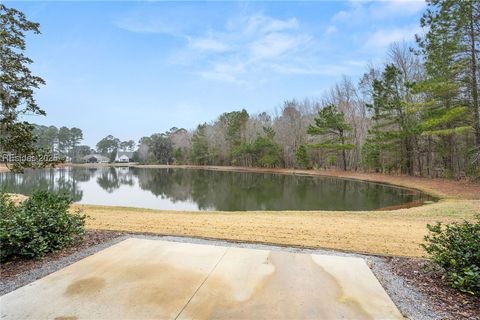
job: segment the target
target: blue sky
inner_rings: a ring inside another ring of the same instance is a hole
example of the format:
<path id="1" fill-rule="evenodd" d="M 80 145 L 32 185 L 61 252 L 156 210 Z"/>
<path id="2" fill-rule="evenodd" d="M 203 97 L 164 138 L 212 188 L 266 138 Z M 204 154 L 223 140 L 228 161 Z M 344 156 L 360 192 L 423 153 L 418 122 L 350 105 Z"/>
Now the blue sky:
<path id="1" fill-rule="evenodd" d="M 38 103 L 47 111 L 47 117 L 27 120 L 41 124 L 82 128 L 84 132 L 85 143 L 94 146 L 102 137 L 111 134 L 123 140 L 130 139 L 138 140 L 142 136 L 165 131 L 174 126 L 192 129 L 199 123 L 211 121 L 223 112 L 244 108 L 251 113 L 273 110 L 288 99 L 317 98 L 345 74 L 356 81 L 365 70 L 366 63 L 382 61 L 389 44 L 395 41 L 413 41 L 414 34 L 420 32 L 419 19 L 425 8 L 423 1 L 393 1 L 242 2 L 4 2 L 7 6 L 14 7 L 26 13 L 29 19 L 41 23 L 42 36 L 28 36 L 27 54 L 34 60 L 32 69 L 48 83 L 37 92 Z"/>

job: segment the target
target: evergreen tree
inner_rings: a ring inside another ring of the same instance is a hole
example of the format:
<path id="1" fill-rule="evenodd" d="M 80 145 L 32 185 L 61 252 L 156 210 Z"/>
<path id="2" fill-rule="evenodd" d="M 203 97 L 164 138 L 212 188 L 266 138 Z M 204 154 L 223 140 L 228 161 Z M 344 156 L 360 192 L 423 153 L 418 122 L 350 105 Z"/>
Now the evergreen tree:
<path id="1" fill-rule="evenodd" d="M 70 129 L 64 126 L 61 126 L 58 132 L 58 146 L 59 150 L 62 155 L 67 155 L 71 147 L 71 134 Z"/>
<path id="2" fill-rule="evenodd" d="M 53 155 L 54 148 L 57 141 L 58 129 L 54 126 L 47 127 L 45 126 L 38 125 L 34 125 L 34 129 L 33 133 L 36 138 L 36 147 L 40 149 L 43 149 L 50 150 Z"/>
<path id="3" fill-rule="evenodd" d="M 27 32 L 40 33 L 39 24 L 29 21 L 23 13 L 13 8 L 8 8 L 0 3 L 0 101 L 1 105 L 0 122 L 0 154 L 17 157 L 13 163 L 7 163 L 13 171 L 21 171 L 25 168 L 30 167 L 45 166 L 49 162 L 33 161 L 27 161 L 23 156 L 38 156 L 46 154 L 43 150 L 38 150 L 35 144 L 36 139 L 33 133 L 34 126 L 25 121 L 21 121 L 21 116 L 26 114 L 35 115 L 45 115 L 44 111 L 39 107 L 34 97 L 34 89 L 38 88 L 45 83 L 43 79 L 31 73 L 29 66 L 33 61 L 24 54 L 26 47 L 25 37 Z"/>
<path id="4" fill-rule="evenodd" d="M 310 169 L 311 167 L 310 157 L 309 156 L 307 151 L 307 147 L 305 145 L 301 145 L 297 148 L 296 153 L 296 162 L 298 167 L 305 169 Z"/>
<path id="5" fill-rule="evenodd" d="M 166 133 L 154 134 L 150 136 L 149 145 L 149 149 L 154 155 L 159 164 L 169 164 L 172 162 L 173 154 L 173 145 L 169 136 L 168 132 Z"/>
<path id="6" fill-rule="evenodd" d="M 428 137 L 429 141 L 439 153 L 443 161 L 442 165 L 450 175 L 455 171 L 454 159 L 468 161 L 469 147 L 474 150 L 480 148 L 480 117 L 478 71 L 480 38 L 480 30 L 478 22 L 480 18 L 480 3 L 476 1 L 433 0 L 428 2 L 428 8 L 421 20 L 421 26 L 427 28 L 428 32 L 423 38 L 418 37 L 417 41 L 425 58 L 426 80 L 417 86 L 417 90 L 426 96 L 422 108 L 422 134 Z M 470 132 L 474 132 L 474 149 L 469 141 Z M 475 161 L 470 159 L 471 164 L 475 165 Z"/>
<path id="7" fill-rule="evenodd" d="M 244 108 L 240 111 L 236 111 L 224 113 L 220 116 L 219 121 L 226 129 L 226 137 L 230 147 L 230 153 L 233 153 L 235 149 L 239 147 L 244 141 L 245 143 L 246 124 L 249 118 L 248 112 Z"/>
<path id="8" fill-rule="evenodd" d="M 256 138 L 253 144 L 253 148 L 254 158 L 255 164 L 261 167 L 267 167 L 271 168 L 280 165 L 281 161 L 281 148 L 274 140 L 275 135 L 275 131 L 270 127 L 263 127 L 264 134 Z"/>
<path id="9" fill-rule="evenodd" d="M 198 126 L 192 138 L 192 146 L 191 159 L 195 164 L 199 164 L 206 165 L 208 160 L 209 155 L 208 148 L 208 141 L 206 135 L 206 124 L 198 125 Z"/>
<path id="10" fill-rule="evenodd" d="M 77 160 L 78 158 L 78 154 L 76 153 L 77 149 L 76 148 L 80 143 L 83 139 L 83 133 L 81 129 L 74 127 L 70 129 L 70 154 L 72 158 L 72 159 Z"/>
<path id="11" fill-rule="evenodd" d="M 410 95 L 411 85 L 406 82 L 400 70 L 393 65 L 387 65 L 380 79 L 373 80 L 373 105 L 368 105 L 368 107 L 373 114 L 374 125 L 369 132 L 369 137 L 364 148 L 364 154 L 370 163 L 376 166 L 381 165 L 380 160 L 383 154 L 389 153 L 394 165 L 399 162 L 402 173 L 414 174 L 414 152 L 416 148 L 415 136 L 418 132 L 417 121 L 412 103 L 407 102 L 406 97 Z"/>
<path id="12" fill-rule="evenodd" d="M 275 167 L 281 164 L 281 147 L 274 141 L 275 131 L 270 127 L 263 127 L 263 134 L 256 137 L 256 138 L 252 143 L 246 142 L 241 143 L 238 147 L 234 148 L 232 152 L 232 164 L 247 166 Z"/>
<path id="13" fill-rule="evenodd" d="M 428 0 L 429 7 L 421 20 L 422 27 L 427 27 L 428 31 L 424 38 L 418 38 L 417 40 L 426 58 L 425 65 L 431 76 L 440 77 L 439 81 L 448 81 L 456 83 L 464 92 L 463 98 L 467 103 L 472 115 L 472 125 L 475 129 L 476 145 L 480 146 L 480 117 L 478 73 L 480 38 L 480 3 L 476 1 L 434 0 Z"/>
<path id="14" fill-rule="evenodd" d="M 118 149 L 120 142 L 120 140 L 111 135 L 109 135 L 99 141 L 96 145 L 97 151 L 101 153 L 102 155 L 109 156 L 114 150 Z M 60 136 L 59 138 L 59 145 L 63 145 L 60 141 Z M 60 130 L 62 129 L 61 127 Z M 60 135 L 60 131 L 59 134 Z"/>
<path id="15" fill-rule="evenodd" d="M 346 121 L 343 113 L 338 110 L 335 105 L 328 105 L 319 111 L 318 116 L 314 119 L 315 123 L 315 126 L 310 125 L 307 132 L 312 135 L 317 135 L 322 137 L 322 142 L 310 146 L 317 148 L 324 149 L 336 152 L 340 151 L 342 156 L 342 164 L 343 170 L 347 170 L 347 158 L 346 151 L 354 148 L 353 144 L 348 143 L 347 131 L 348 132 L 352 130 L 351 126 Z"/>

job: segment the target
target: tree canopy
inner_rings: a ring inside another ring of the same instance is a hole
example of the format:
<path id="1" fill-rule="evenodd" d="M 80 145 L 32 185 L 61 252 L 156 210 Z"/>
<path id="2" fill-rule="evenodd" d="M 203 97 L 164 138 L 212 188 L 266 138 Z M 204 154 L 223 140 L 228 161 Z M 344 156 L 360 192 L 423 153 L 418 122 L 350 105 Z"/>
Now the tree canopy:
<path id="1" fill-rule="evenodd" d="M 15 171 L 21 171 L 27 167 L 44 166 L 49 163 L 53 163 L 53 159 L 49 160 L 45 158 L 43 153 L 35 147 L 36 138 L 33 133 L 33 127 L 30 123 L 21 120 L 23 115 L 38 115 L 43 116 L 47 113 L 38 106 L 34 96 L 34 90 L 46 83 L 42 78 L 33 74 L 29 68 L 33 61 L 25 55 L 26 45 L 25 38 L 27 33 L 40 34 L 39 24 L 28 20 L 22 12 L 12 8 L 8 8 L 0 3 L 0 101 L 2 106 L 0 116 L 0 151 L 2 155 L 10 158 L 5 162 Z"/>

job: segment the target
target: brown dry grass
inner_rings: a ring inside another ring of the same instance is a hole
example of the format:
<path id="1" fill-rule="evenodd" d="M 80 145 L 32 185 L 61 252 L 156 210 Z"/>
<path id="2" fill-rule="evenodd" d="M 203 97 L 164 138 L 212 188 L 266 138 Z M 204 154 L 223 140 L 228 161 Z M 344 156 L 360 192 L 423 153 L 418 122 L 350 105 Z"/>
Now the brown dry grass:
<path id="1" fill-rule="evenodd" d="M 130 208 L 87 205 L 76 205 L 84 210 L 90 217 L 87 222 L 87 227 L 91 229 L 112 230 L 182 236 L 202 237 L 247 242 L 257 242 L 283 245 L 332 249 L 385 255 L 414 256 L 418 257 L 424 255 L 420 245 L 426 230 L 426 224 L 438 221 L 450 222 L 473 218 L 474 214 L 480 211 L 480 200 L 450 200 L 419 207 L 389 211 L 354 212 L 302 211 L 285 211 L 269 212 L 259 211 L 237 212 L 187 212 L 165 211 Z"/>

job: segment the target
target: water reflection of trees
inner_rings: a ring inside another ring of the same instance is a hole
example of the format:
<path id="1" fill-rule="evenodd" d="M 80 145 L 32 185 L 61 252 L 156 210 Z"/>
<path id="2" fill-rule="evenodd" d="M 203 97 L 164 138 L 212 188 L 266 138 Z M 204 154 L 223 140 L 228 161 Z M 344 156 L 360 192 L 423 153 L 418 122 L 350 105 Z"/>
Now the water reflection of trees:
<path id="1" fill-rule="evenodd" d="M 25 174 L 4 173 L 0 174 L 0 186 L 2 191 L 20 193 L 20 194 L 31 195 L 34 191 L 41 190 L 47 190 L 69 195 L 73 201 L 80 201 L 83 195 L 83 191 L 79 189 L 77 183 L 80 181 L 85 181 L 91 179 L 84 174 L 80 174 L 70 168 L 60 168 L 58 169 L 32 170 L 26 170 Z"/>
<path id="2" fill-rule="evenodd" d="M 192 201 L 196 203 L 200 210 L 300 210 L 356 210 L 360 208 L 366 210 L 401 204 L 415 199 L 419 195 L 415 193 L 407 193 L 403 190 L 384 185 L 337 179 L 301 176 L 238 172 L 226 172 L 202 170 L 167 169 L 147 169 L 135 168 L 133 172 L 138 178 L 140 188 L 151 191 L 154 195 L 174 201 Z"/>
<path id="3" fill-rule="evenodd" d="M 109 193 L 112 193 L 122 185 L 126 185 L 133 186 L 134 184 L 132 173 L 129 167 L 123 167 L 119 168 L 111 167 L 101 168 L 98 174 L 97 181 L 98 185 L 103 189 Z"/>
<path id="4" fill-rule="evenodd" d="M 378 184 L 332 178 L 240 172 L 227 172 L 203 170 L 137 168 L 121 167 L 86 168 L 75 167 L 52 170 L 29 170 L 24 175 L 14 174 L 0 174 L 1 189 L 10 192 L 17 192 L 29 195 L 35 190 L 50 190 L 69 194 L 74 201 L 80 201 L 84 192 L 77 185 L 95 178 L 97 184 L 106 191 L 113 194 L 123 185 L 134 186 L 137 180 L 140 189 L 151 192 L 155 196 L 167 199 L 173 202 L 195 202 L 200 210 L 324 210 L 366 210 L 398 205 L 418 199 L 422 195 L 406 190 Z"/>

